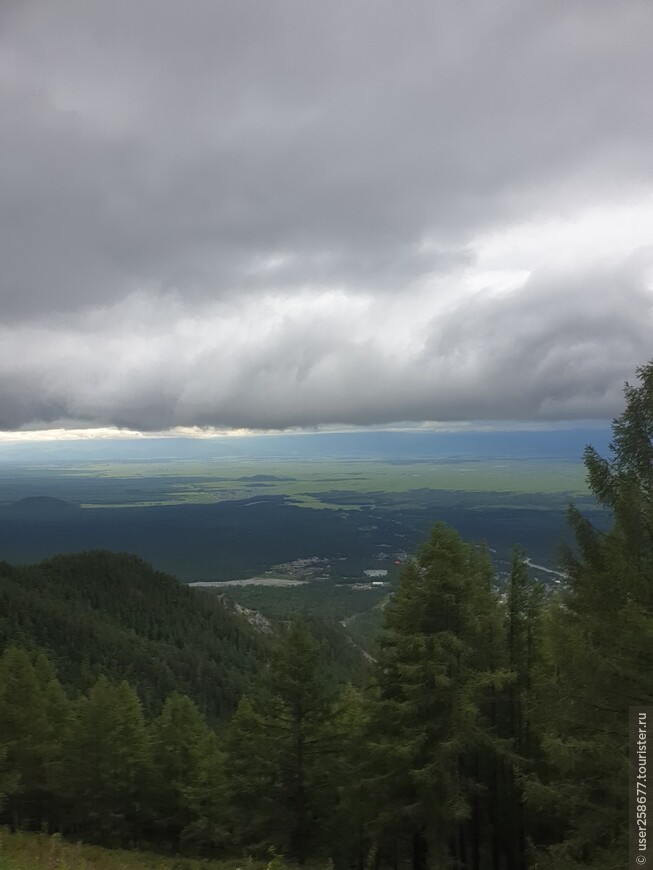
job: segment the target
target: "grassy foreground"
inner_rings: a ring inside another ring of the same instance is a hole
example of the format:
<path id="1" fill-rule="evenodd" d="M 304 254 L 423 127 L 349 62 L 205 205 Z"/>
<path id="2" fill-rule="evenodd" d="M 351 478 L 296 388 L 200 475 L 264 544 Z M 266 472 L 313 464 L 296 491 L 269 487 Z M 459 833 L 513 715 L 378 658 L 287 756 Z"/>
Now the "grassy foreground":
<path id="1" fill-rule="evenodd" d="M 246 858 L 225 860 L 220 862 L 182 857 L 163 857 L 150 853 L 134 851 L 114 850 L 63 841 L 59 835 L 49 836 L 41 834 L 19 833 L 12 834 L 0 829 L 0 870 L 238 870 L 265 870 L 269 863 Z"/>

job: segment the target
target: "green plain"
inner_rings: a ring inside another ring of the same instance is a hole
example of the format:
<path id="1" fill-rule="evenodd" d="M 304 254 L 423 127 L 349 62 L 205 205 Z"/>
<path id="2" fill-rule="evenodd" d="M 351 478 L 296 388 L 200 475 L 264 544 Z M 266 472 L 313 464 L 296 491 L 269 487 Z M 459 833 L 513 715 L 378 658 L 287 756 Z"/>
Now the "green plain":
<path id="1" fill-rule="evenodd" d="M 92 463 L 70 466 L 52 466 L 50 472 L 64 490 L 66 481 L 83 485 L 85 479 L 94 482 L 93 493 L 80 500 L 83 507 L 145 507 L 161 505 L 204 504 L 266 496 L 286 496 L 296 505 L 312 509 L 357 509 L 351 501 L 351 494 L 365 494 L 368 499 L 375 496 L 409 494 L 420 490 L 538 494 L 564 493 L 571 496 L 588 494 L 583 463 L 539 460 L 392 462 L 351 460 L 277 461 L 229 461 L 219 460 L 151 463 Z M 98 499 L 98 482 L 102 482 L 102 498 Z"/>

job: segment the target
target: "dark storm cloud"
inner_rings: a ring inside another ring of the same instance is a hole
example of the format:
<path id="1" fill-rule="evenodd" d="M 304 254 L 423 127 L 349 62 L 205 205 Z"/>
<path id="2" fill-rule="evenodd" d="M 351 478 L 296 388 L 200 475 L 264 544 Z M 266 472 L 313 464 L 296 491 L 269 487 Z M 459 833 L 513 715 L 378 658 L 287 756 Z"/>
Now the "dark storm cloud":
<path id="1" fill-rule="evenodd" d="M 650 354 L 651 266 L 645 227 L 653 217 L 653 116 L 649 110 L 653 8 L 646 2 L 477 3 L 373 0 L 348 2 L 113 0 L 3 3 L 0 34 L 0 259 L 0 427 L 69 420 L 157 429 L 175 425 L 283 426 L 412 420 L 613 415 L 623 379 Z M 550 223 L 585 228 L 564 251 L 550 240 Z M 614 207 L 632 233 L 591 218 Z"/>
<path id="2" fill-rule="evenodd" d="M 623 380 L 633 377 L 632 360 L 645 360 L 650 351 L 653 317 L 650 292 L 641 282 L 638 264 L 620 262 L 599 271 L 545 274 L 504 295 L 469 298 L 423 321 L 418 308 L 410 309 L 388 299 L 382 312 L 375 299 L 353 303 L 345 295 L 303 296 L 279 309 L 276 299 L 251 300 L 240 305 L 211 305 L 190 319 L 178 302 L 144 297 L 130 300 L 127 323 L 122 305 L 80 319 L 73 327 L 17 329 L 0 337 L 0 367 L 7 375 L 0 384 L 1 427 L 13 428 L 30 419 L 52 426 L 65 419 L 83 425 L 115 425 L 152 431 L 178 426 L 277 428 L 318 425 L 324 421 L 367 425 L 397 420 L 530 419 L 541 421 L 609 417 L 620 405 Z M 34 348 L 29 357 L 20 357 L 23 346 Z M 640 253 L 648 262 L 653 267 L 651 252 Z"/>

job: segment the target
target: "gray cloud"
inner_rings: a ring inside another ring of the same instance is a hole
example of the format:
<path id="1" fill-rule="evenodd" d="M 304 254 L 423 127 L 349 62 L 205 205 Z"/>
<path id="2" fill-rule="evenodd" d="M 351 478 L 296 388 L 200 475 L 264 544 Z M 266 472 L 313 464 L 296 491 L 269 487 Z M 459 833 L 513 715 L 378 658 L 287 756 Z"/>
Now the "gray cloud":
<path id="1" fill-rule="evenodd" d="M 33 0 L 1 6 L 0 51 L 2 135 L 0 139 L 0 428 L 66 420 L 154 429 L 193 424 L 259 427 L 433 419 L 564 418 L 613 415 L 619 408 L 622 380 L 650 355 L 651 261 L 644 223 L 653 218 L 653 117 L 649 110 L 653 8 L 648 2 L 478 3 L 372 0 L 350 2 L 114 0 Z M 567 223 L 579 243 L 553 244 L 550 227 Z M 623 216 L 615 243 L 609 220 L 592 223 L 593 211 L 610 212 Z"/>
<path id="2" fill-rule="evenodd" d="M 631 261 L 595 272 L 541 275 L 506 295 L 470 297 L 451 309 L 423 322 L 418 307 L 405 311 L 400 302 L 383 311 L 373 299 L 362 304 L 345 296 L 288 298 L 280 308 L 277 298 L 214 304 L 191 313 L 176 300 L 144 296 L 95 315 L 85 315 L 72 327 L 19 327 L 1 337 L 0 370 L 7 375 L 0 381 L 1 428 L 13 428 L 31 420 L 53 425 L 63 418 L 87 425 L 116 425 L 151 431 L 176 426 L 278 428 L 336 423 L 375 424 L 396 420 L 531 419 L 540 421 L 610 417 L 620 407 L 622 382 L 632 375 L 632 359 L 646 360 L 653 331 L 653 297 L 640 280 L 640 264 Z M 653 267 L 653 250 L 637 256 Z M 30 355 L 21 356 L 20 347 L 31 347 Z"/>

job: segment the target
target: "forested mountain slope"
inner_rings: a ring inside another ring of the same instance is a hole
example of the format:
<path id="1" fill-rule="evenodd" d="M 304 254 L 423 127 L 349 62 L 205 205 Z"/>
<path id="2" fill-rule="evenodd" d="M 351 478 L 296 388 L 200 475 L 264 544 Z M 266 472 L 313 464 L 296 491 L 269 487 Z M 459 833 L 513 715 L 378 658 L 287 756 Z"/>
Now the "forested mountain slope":
<path id="1" fill-rule="evenodd" d="M 85 689 L 101 674 L 128 680 L 136 689 L 147 711 L 157 709 L 168 694 L 177 690 L 191 697 L 212 721 L 229 714 L 254 674 L 261 668 L 271 641 L 217 599 L 184 586 L 173 577 L 157 572 L 135 556 L 97 551 L 61 556 L 35 566 L 16 567 L 0 562 L 0 649 L 10 643 L 44 651 L 56 666 L 63 684 L 73 690 Z"/>
<path id="2" fill-rule="evenodd" d="M 263 632 L 223 599 L 180 583 L 176 578 L 154 570 L 136 556 L 94 550 L 86 553 L 60 556 L 35 566 L 16 567 L 0 561 L 0 651 L 9 643 L 44 652 L 56 666 L 61 681 L 70 692 L 85 691 L 100 674 L 128 681 L 137 691 L 147 713 L 156 712 L 170 692 L 178 691 L 189 696 L 213 723 L 232 713 L 241 695 L 263 667 L 277 638 L 280 623 L 271 623 L 271 631 Z M 311 618 L 311 630 L 320 643 L 333 683 L 362 680 L 366 664 L 363 655 L 340 626 Z"/>

